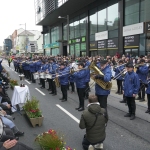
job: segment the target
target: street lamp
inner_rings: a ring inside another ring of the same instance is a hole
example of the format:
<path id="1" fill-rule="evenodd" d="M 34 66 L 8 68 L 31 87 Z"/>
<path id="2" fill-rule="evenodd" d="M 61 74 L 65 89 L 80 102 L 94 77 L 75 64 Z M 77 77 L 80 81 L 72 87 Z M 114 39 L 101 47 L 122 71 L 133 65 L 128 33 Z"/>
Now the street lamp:
<path id="1" fill-rule="evenodd" d="M 58 16 L 59 19 L 66 19 L 67 21 L 67 52 L 69 55 L 69 15 L 68 15 L 65 17 Z"/>
<path id="2" fill-rule="evenodd" d="M 26 37 L 25 42 L 25 54 L 27 57 L 27 39 L 26 26 L 26 22 L 25 24 L 21 24 L 19 25 L 24 25 L 25 27 L 25 39 Z"/>

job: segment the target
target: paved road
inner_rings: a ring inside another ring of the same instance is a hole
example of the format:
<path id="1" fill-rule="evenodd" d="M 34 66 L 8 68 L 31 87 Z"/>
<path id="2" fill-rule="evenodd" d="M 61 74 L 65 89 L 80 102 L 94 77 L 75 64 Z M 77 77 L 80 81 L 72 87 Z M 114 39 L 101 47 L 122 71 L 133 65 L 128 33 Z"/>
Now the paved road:
<path id="1" fill-rule="evenodd" d="M 40 89 L 38 84 L 29 83 L 25 81 L 26 85 L 28 85 L 32 96 L 35 96 L 40 102 L 40 107 L 44 116 L 44 121 L 42 127 L 38 127 L 33 128 L 26 117 L 24 115 L 22 116 L 17 113 L 13 114 L 16 118 L 15 121 L 21 131 L 25 131 L 25 136 L 20 138 L 20 141 L 25 143 L 30 146 L 34 148 L 35 150 L 38 149 L 34 141 L 35 137 L 41 132 L 46 131 L 50 129 L 54 129 L 64 133 L 67 145 L 78 150 L 82 150 L 81 142 L 84 134 L 86 130 L 80 130 L 78 126 L 79 120 L 82 113 L 75 110 L 78 105 L 78 98 L 77 94 L 71 94 L 69 90 L 68 94 L 68 101 L 64 103 L 58 100 L 61 96 L 60 88 L 58 91 L 58 95 L 54 97 L 50 95 L 48 91 L 44 89 Z M 123 118 L 124 114 L 127 112 L 127 108 L 124 104 L 120 104 L 119 101 L 121 100 L 122 96 L 114 94 L 115 88 L 114 84 L 112 91 L 108 99 L 108 106 L 109 120 L 106 132 L 107 132 L 107 136 L 104 145 L 104 150 L 150 150 L 150 133 L 149 135 L 150 127 L 150 115 L 145 114 L 146 107 L 146 103 L 141 103 L 137 102 L 137 109 L 136 118 L 134 121 L 130 121 L 129 118 Z M 19 80 L 18 74 L 14 72 L 13 67 L 11 65 L 12 70 L 8 67 L 6 62 L 4 60 L 3 65 L 10 74 L 11 78 Z M 9 95 L 12 96 L 13 91 L 9 89 L 8 92 Z M 38 91 L 34 88 L 37 88 L 46 95 L 43 95 Z M 94 89 L 92 89 L 90 93 L 94 93 Z M 88 104 L 87 100 L 85 103 Z"/>

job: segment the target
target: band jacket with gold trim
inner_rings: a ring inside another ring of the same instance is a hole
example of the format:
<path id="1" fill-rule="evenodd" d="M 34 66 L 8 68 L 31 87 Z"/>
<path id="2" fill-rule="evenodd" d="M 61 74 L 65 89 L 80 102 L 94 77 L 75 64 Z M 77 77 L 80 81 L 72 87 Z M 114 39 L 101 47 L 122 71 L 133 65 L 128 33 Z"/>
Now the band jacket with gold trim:
<path id="1" fill-rule="evenodd" d="M 127 97 L 133 97 L 133 94 L 138 94 L 139 89 L 140 87 L 140 83 L 138 75 L 133 71 L 131 72 L 127 72 L 124 79 L 123 87 L 124 95 Z"/>

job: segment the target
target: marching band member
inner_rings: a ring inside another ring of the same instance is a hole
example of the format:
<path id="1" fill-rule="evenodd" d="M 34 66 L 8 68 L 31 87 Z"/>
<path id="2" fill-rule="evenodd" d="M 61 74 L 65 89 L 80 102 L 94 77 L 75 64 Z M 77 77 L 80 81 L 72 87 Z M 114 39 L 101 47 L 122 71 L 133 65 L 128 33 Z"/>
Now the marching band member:
<path id="1" fill-rule="evenodd" d="M 63 101 L 62 102 L 68 101 L 67 100 L 67 94 L 68 82 L 70 70 L 67 66 L 66 68 L 66 65 L 63 63 L 61 63 L 60 66 L 60 70 L 58 71 L 58 77 L 57 75 L 55 76 L 60 78 L 59 79 L 61 87 L 62 97 L 63 98 L 58 99 Z"/>
<path id="2" fill-rule="evenodd" d="M 52 94 L 52 96 L 58 95 L 57 94 L 57 92 L 55 82 L 54 80 L 56 76 L 56 71 L 58 67 L 58 65 L 56 64 L 54 59 L 50 59 L 50 64 L 51 64 L 49 69 L 49 73 L 52 74 L 52 81 L 51 79 L 52 85 L 52 92 L 48 94 Z"/>
<path id="3" fill-rule="evenodd" d="M 33 75 L 36 71 L 35 60 L 34 58 L 33 60 L 29 65 L 30 70 L 30 74 L 32 82 L 32 83 L 36 83 L 36 82 Z"/>
<path id="4" fill-rule="evenodd" d="M 124 79 L 123 88 L 123 94 L 125 95 L 129 111 L 129 113 L 128 113 L 123 117 L 130 117 L 130 120 L 134 120 L 135 118 L 135 113 L 136 109 L 135 98 L 137 93 L 138 95 L 138 91 L 140 87 L 140 84 L 138 75 L 133 71 L 134 67 L 131 63 L 129 63 L 125 66 L 127 67 L 127 72 Z"/>
<path id="5" fill-rule="evenodd" d="M 149 69 L 148 68 L 146 65 L 145 63 L 144 65 L 145 61 L 144 59 L 141 59 L 140 62 L 139 68 L 138 66 L 137 69 L 136 73 L 137 73 L 140 80 L 141 81 L 140 86 L 139 92 L 137 100 L 141 100 L 139 101 L 141 102 L 145 101 L 145 84 L 143 84 L 147 82 L 146 81 Z M 141 91 L 142 93 L 142 98 L 141 95 Z"/>
<path id="6" fill-rule="evenodd" d="M 107 107 L 107 98 L 110 93 L 110 90 L 106 90 L 102 88 L 97 84 L 95 86 L 95 92 L 96 92 L 95 94 L 97 95 L 98 99 L 99 102 L 101 107 L 106 109 Z M 107 63 L 107 60 L 104 60 L 100 62 L 100 69 L 104 75 L 105 76 L 97 75 L 96 74 L 95 79 L 100 79 L 105 81 L 106 82 L 112 81 L 111 80 L 112 75 L 110 67 Z"/>
<path id="7" fill-rule="evenodd" d="M 121 95 L 122 93 L 122 84 L 123 78 L 121 74 L 120 76 L 116 79 L 117 81 L 117 85 L 118 89 L 116 93 L 117 94 Z M 119 62 L 119 66 L 114 69 L 116 78 L 119 73 L 120 75 L 120 71 L 121 73 L 123 71 L 125 67 L 124 68 L 123 62 L 121 59 Z"/>
<path id="8" fill-rule="evenodd" d="M 147 101 L 148 107 L 148 108 L 146 112 L 144 113 L 149 113 L 150 115 L 150 80 L 148 80 L 148 83 L 146 91 L 147 97 L 148 103 Z"/>
<path id="9" fill-rule="evenodd" d="M 85 90 L 86 90 L 84 94 L 85 97 L 83 98 L 88 99 L 89 95 L 90 87 L 89 88 L 90 76 L 90 69 L 88 69 L 89 65 L 90 67 L 90 61 L 89 63 L 88 58 L 86 58 L 85 61 L 85 68 L 87 68 L 86 72 L 87 72 L 87 75 L 85 80 L 86 84 L 86 86 Z M 88 89 L 88 90 L 87 91 L 87 89 Z"/>
<path id="10" fill-rule="evenodd" d="M 42 61 L 41 68 L 38 72 L 41 73 L 46 72 L 46 68 L 45 61 Z M 40 87 L 41 89 L 45 88 L 45 79 L 41 78 L 40 79 L 42 86 Z"/>
<path id="11" fill-rule="evenodd" d="M 47 78 L 47 81 L 49 86 L 50 87 L 46 90 L 51 91 L 52 87 L 52 79 Z M 50 60 L 48 60 L 47 68 L 46 73 L 49 74 L 49 71 L 48 71 L 51 65 L 50 62 Z"/>
<path id="12" fill-rule="evenodd" d="M 84 110 L 84 94 L 86 86 L 86 82 L 85 79 L 87 75 L 87 74 L 86 70 L 82 70 L 84 67 L 84 63 L 80 62 L 78 65 L 78 69 L 82 69 L 79 71 L 74 73 L 73 76 L 76 84 L 78 96 L 79 98 L 79 107 L 75 109 L 77 110 L 80 111 L 82 111 Z"/>

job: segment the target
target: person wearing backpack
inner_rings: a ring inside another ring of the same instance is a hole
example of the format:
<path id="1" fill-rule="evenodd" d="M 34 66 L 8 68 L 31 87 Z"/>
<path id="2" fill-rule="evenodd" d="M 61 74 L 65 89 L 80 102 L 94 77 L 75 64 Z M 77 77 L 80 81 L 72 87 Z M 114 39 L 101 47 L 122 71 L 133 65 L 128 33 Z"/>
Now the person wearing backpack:
<path id="1" fill-rule="evenodd" d="M 80 120 L 79 127 L 82 129 L 86 129 L 86 133 L 84 137 L 82 143 L 82 147 L 83 145 L 84 150 L 94 150 L 94 148 L 101 149 L 103 149 L 103 141 L 105 140 L 106 136 L 105 130 L 107 122 L 108 122 L 108 117 L 107 113 L 105 109 L 100 107 L 97 96 L 93 95 L 90 95 L 88 99 L 89 100 L 88 109 L 88 110 L 83 111 L 83 113 Z"/>

